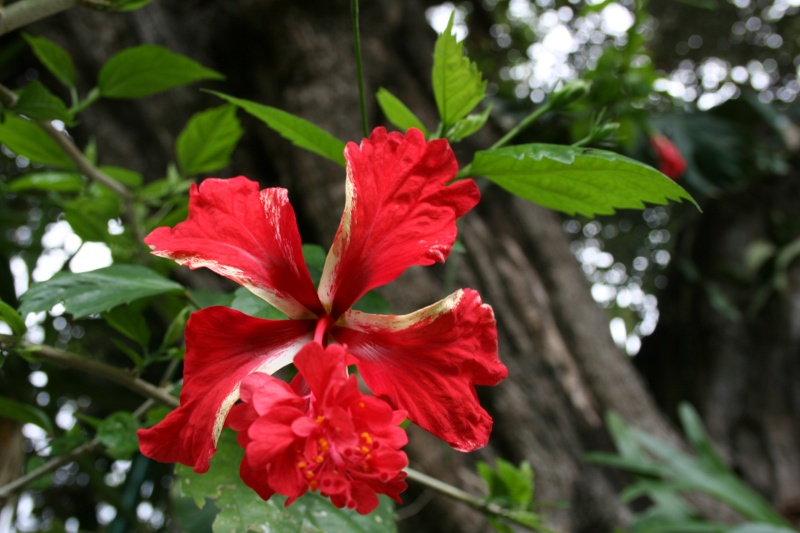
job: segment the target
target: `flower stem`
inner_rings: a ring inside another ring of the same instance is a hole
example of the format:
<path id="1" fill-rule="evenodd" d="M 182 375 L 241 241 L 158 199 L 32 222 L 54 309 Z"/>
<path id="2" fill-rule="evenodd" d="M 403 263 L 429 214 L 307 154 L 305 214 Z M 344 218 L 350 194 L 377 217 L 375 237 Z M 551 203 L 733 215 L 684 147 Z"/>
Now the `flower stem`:
<path id="1" fill-rule="evenodd" d="M 358 0 L 351 0 L 351 14 L 354 38 L 354 44 L 356 60 L 360 108 L 362 123 L 363 136 L 368 138 L 368 125 L 366 111 L 365 89 L 364 85 L 363 68 L 360 37 L 359 14 L 359 4 Z"/>
<path id="2" fill-rule="evenodd" d="M 460 489 L 442 481 L 415 470 L 409 467 L 405 469 L 408 479 L 419 484 L 434 490 L 455 500 L 463 503 L 487 515 L 504 519 L 528 530 L 536 532 L 546 530 L 534 528 L 529 523 L 519 519 L 513 511 L 494 503 L 468 493 Z"/>

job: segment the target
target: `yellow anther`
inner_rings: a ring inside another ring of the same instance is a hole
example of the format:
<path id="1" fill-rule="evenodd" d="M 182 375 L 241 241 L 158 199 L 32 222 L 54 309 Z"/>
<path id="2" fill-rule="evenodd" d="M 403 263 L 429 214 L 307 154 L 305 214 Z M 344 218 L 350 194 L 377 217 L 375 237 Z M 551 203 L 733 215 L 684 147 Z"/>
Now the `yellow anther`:
<path id="1" fill-rule="evenodd" d="M 359 402 L 359 406 L 360 408 L 364 408 L 365 406 L 365 402 L 361 401 L 363 402 Z"/>
<path id="2" fill-rule="evenodd" d="M 307 467 L 308 466 L 307 463 L 303 461 L 299 461 L 297 464 L 298 468 L 303 469 Z"/>
<path id="3" fill-rule="evenodd" d="M 323 461 L 324 463 L 324 457 L 320 455 L 317 455 L 315 458 L 316 463 L 321 464 Z"/>
<path id="4" fill-rule="evenodd" d="M 319 414 L 316 418 L 316 423 L 321 424 L 324 420 L 324 416 L 320 415 Z"/>
<path id="5" fill-rule="evenodd" d="M 360 449 L 361 452 L 365 454 L 369 452 L 370 450 L 370 448 L 366 446 L 362 446 Z"/>
<path id="6" fill-rule="evenodd" d="M 319 439 L 318 444 L 321 451 L 324 452 L 328 451 L 330 449 L 330 445 L 328 441 L 328 440 L 323 437 Z"/>
<path id="7" fill-rule="evenodd" d="M 370 436 L 368 432 L 364 432 L 361 434 L 361 438 L 368 444 L 372 444 L 373 440 L 371 436 Z"/>
<path id="8" fill-rule="evenodd" d="M 312 480 L 315 476 L 315 475 L 312 471 L 308 471 L 305 473 L 305 477 L 309 480 Z"/>

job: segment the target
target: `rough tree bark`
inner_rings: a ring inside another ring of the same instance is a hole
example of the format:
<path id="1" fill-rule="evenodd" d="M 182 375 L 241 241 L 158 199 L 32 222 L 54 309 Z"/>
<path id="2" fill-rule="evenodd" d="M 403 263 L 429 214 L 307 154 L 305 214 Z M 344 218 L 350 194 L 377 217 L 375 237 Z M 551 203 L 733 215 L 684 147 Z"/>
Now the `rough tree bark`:
<path id="1" fill-rule="evenodd" d="M 481 391 L 483 402 L 497 420 L 490 446 L 473 455 L 458 454 L 420 431 L 412 430 L 410 452 L 412 466 L 473 491 L 481 490 L 472 463 L 500 456 L 515 462 L 528 459 L 537 472 L 537 499 L 566 506 L 546 509 L 549 524 L 564 531 L 584 532 L 606 531 L 625 521 L 627 512 L 615 497 L 619 488 L 612 473 L 583 463 L 582 453 L 611 447 L 602 423 L 603 414 L 612 408 L 633 424 L 675 442 L 675 432 L 658 411 L 630 362 L 611 342 L 605 313 L 595 305 L 583 275 L 571 253 L 558 216 L 489 187 L 478 209 L 463 219 L 460 236 L 467 248 L 457 269 L 457 284 L 477 288 L 498 316 L 501 356 L 510 369 L 510 377 L 497 388 Z M 155 2 L 135 14 L 110 16 L 78 9 L 35 27 L 69 48 L 78 61 L 81 80 L 93 80 L 102 62 L 121 47 L 142 42 L 166 45 L 228 75 L 227 81 L 208 85 L 237 96 L 260 101 L 308 118 L 342 139 L 358 140 L 361 136 L 348 1 L 342 0 L 287 2 L 246 0 L 197 2 Z M 299 215 L 304 240 L 328 245 L 339 221 L 344 199 L 344 170 L 294 147 L 264 127 L 247 118 L 248 132 L 228 173 L 259 179 L 266 186 L 286 186 Z M 434 35 L 425 22 L 423 0 L 362 2 L 362 32 L 369 94 L 384 85 L 403 99 L 429 124 L 435 123 L 429 76 Z M 192 112 L 217 101 L 193 88 L 174 91 L 139 102 L 101 102 L 84 116 L 78 138 L 95 135 L 102 164 L 131 165 L 153 180 L 163 174 L 175 136 Z M 403 530 L 478 532 L 488 528 L 483 518 L 462 506 L 412 486 L 401 523 Z M 443 268 L 413 269 L 384 292 L 400 313 L 426 305 L 441 297 Z M 369 111 L 371 125 L 383 119 L 373 101 Z"/>
<path id="2" fill-rule="evenodd" d="M 786 177 L 754 180 L 744 190 L 707 203 L 701 220 L 688 224 L 678 236 L 675 264 L 692 265 L 690 277 L 685 276 L 686 268 L 670 273 L 670 289 L 659 299 L 663 317 L 653 337 L 646 340 L 636 361 L 665 412 L 674 413 L 678 402 L 686 400 L 694 404 L 707 424 L 710 434 L 735 471 L 770 500 L 796 525 L 800 524 L 800 426 L 797 416 L 800 409 L 800 265 L 796 257 L 784 266 L 773 258 L 755 271 L 747 265 L 753 247 L 765 244 L 780 248 L 798 238 L 800 188 L 796 166 Z M 712 303 L 722 295 L 727 303 L 724 308 Z M 781 276 L 785 284 L 776 291 L 775 276 Z"/>

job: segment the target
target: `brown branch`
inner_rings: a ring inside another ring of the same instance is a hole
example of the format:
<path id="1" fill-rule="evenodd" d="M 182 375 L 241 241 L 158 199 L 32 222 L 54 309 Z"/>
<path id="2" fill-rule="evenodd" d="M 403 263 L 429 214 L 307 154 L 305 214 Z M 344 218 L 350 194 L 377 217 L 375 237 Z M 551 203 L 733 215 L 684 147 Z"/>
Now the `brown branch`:
<path id="1" fill-rule="evenodd" d="M 80 4 L 79 0 L 20 0 L 0 9 L 0 35 L 4 34 L 39 20 L 72 8 Z"/>
<path id="2" fill-rule="evenodd" d="M 179 400 L 164 390 L 136 377 L 127 371 L 56 348 L 49 346 L 36 344 L 13 336 L 0 334 L 0 346 L 5 348 L 18 347 L 41 359 L 81 371 L 107 380 L 123 386 L 136 393 L 173 408 L 179 407 Z"/>
<path id="3" fill-rule="evenodd" d="M 82 455 L 90 452 L 100 443 L 99 439 L 96 437 L 91 440 L 82 444 L 65 454 L 52 458 L 44 464 L 30 472 L 8 483 L 0 488 L 0 501 L 12 495 L 28 484 L 68 463 Z M 152 399 L 148 399 L 138 408 L 132 413 L 135 418 L 139 418 L 156 403 Z"/>

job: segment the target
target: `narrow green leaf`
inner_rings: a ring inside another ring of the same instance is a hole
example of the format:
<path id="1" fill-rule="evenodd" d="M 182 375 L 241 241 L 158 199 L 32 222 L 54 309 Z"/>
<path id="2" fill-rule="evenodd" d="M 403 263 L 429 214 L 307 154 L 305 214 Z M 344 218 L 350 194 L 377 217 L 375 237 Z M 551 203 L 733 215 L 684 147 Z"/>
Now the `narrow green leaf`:
<path id="1" fill-rule="evenodd" d="M 142 298 L 170 292 L 183 291 L 183 287 L 145 267 L 136 265 L 119 264 L 92 271 L 82 273 L 60 272 L 47 281 L 33 284 L 30 289 L 21 296 L 20 314 L 25 316 L 29 313 L 49 310 L 58 303 L 63 303 L 67 311 L 77 318 L 110 310 L 115 307 Z"/>
<path id="2" fill-rule="evenodd" d="M 322 156 L 343 166 L 345 165 L 344 154 L 345 143 L 335 137 L 321 128 L 306 120 L 276 108 L 237 98 L 213 91 L 207 91 L 241 108 L 263 122 L 269 127 L 297 146 Z"/>
<path id="3" fill-rule="evenodd" d="M 188 176 L 215 171 L 221 169 L 229 164 L 231 155 L 243 132 L 236 114 L 236 108 L 232 105 L 225 105 L 194 114 L 178 137 L 176 145 L 176 157 L 184 175 Z"/>
<path id="4" fill-rule="evenodd" d="M 419 118 L 400 100 L 385 88 L 381 87 L 376 94 L 377 101 L 387 119 L 400 130 L 404 132 L 411 128 L 416 128 L 423 132 L 426 138 L 429 136 L 429 132 Z"/>
<path id="5" fill-rule="evenodd" d="M 16 179 L 9 184 L 8 191 L 15 193 L 34 190 L 61 192 L 80 192 L 84 186 L 84 181 L 80 174 L 72 172 L 50 171 L 45 171 L 28 174 Z"/>
<path id="6" fill-rule="evenodd" d="M 315 493 L 307 493 L 288 507 L 284 507 L 285 498 L 277 494 L 265 502 L 251 489 L 244 484 L 239 476 L 239 465 L 243 456 L 243 451 L 236 441 L 233 431 L 225 429 L 219 440 L 216 453 L 212 459 L 209 471 L 201 475 L 194 472 L 190 467 L 176 465 L 177 484 L 176 489 L 179 495 L 191 498 L 205 512 L 211 503 L 220 510 L 213 525 L 214 531 L 269 531 L 273 533 L 355 533 L 396 533 L 393 506 L 389 499 L 381 496 L 378 508 L 368 515 L 360 515 L 350 509 L 339 509 L 333 506 L 328 499 L 320 497 Z"/>
<path id="7" fill-rule="evenodd" d="M 136 430 L 140 428 L 137 421 L 130 412 L 124 411 L 120 411 L 112 414 L 105 419 L 100 425 L 97 432 L 97 436 L 100 442 L 106 446 L 108 454 L 115 459 L 125 460 L 130 459 L 132 455 L 138 451 L 139 445 Z"/>
<path id="8" fill-rule="evenodd" d="M 22 424 L 29 423 L 33 424 L 45 430 L 50 435 L 54 435 L 55 429 L 52 422 L 45 412 L 37 407 L 6 397 L 0 397 L 0 418 L 7 418 L 18 422 Z"/>
<path id="9" fill-rule="evenodd" d="M 762 523 L 748 523 L 746 524 L 742 524 L 731 529 L 726 533 L 797 533 L 797 530 L 789 527 L 779 526 Z"/>
<path id="10" fill-rule="evenodd" d="M 16 310 L 8 304 L 0 300 L 0 322 L 6 323 L 14 335 L 21 336 L 25 334 L 27 330 L 24 320 Z"/>
<path id="11" fill-rule="evenodd" d="M 150 330 L 146 321 L 141 312 L 129 306 L 118 306 L 103 313 L 102 316 L 111 327 L 137 343 L 143 348 L 147 348 L 150 338 Z"/>
<path id="12" fill-rule="evenodd" d="M 23 33 L 24 38 L 32 49 L 35 55 L 50 72 L 65 85 L 69 87 L 74 87 L 76 82 L 76 75 L 73 62 L 69 54 L 60 46 L 48 38 Z"/>
<path id="13" fill-rule="evenodd" d="M 543 144 L 530 144 L 477 152 L 471 168 L 473 175 L 482 175 L 511 193 L 541 205 L 573 215 L 579 213 L 589 216 L 614 213 L 615 209 L 626 208 L 643 209 L 646 202 L 656 204 L 666 204 L 669 199 L 678 200 L 686 199 L 697 205 L 688 193 L 676 183 L 647 165 L 612 152 L 567 146 Z"/>
<path id="14" fill-rule="evenodd" d="M 178 86 L 206 79 L 225 79 L 222 74 L 207 68 L 185 56 L 177 54 L 157 45 L 142 45 L 126 49 L 113 56 L 101 69 L 98 79 L 98 85 L 101 96 L 108 98 L 138 98 L 151 95 Z"/>
<path id="15" fill-rule="evenodd" d="M 471 114 L 455 122 L 446 133 L 445 137 L 451 141 L 456 142 L 472 135 L 478 131 L 484 126 L 488 119 L 492 107 L 490 104 L 483 112 L 476 114 Z"/>
<path id="16" fill-rule="evenodd" d="M 483 80 L 477 65 L 464 56 L 463 43 L 458 42 L 452 32 L 454 16 L 451 16 L 447 28 L 437 39 L 434 51 L 434 62 L 432 76 L 434 93 L 441 120 L 445 127 L 445 131 L 457 121 L 469 113 L 485 98 L 487 82 Z"/>
<path id="17" fill-rule="evenodd" d="M 170 324 L 166 332 L 162 341 L 160 350 L 163 351 L 179 341 L 182 337 L 184 333 L 186 324 L 193 308 L 186 306 L 177 314 Z"/>
<path id="18" fill-rule="evenodd" d="M 17 114 L 24 115 L 33 120 L 49 121 L 52 120 L 60 120 L 69 126 L 73 123 L 73 117 L 62 100 L 50 92 L 40 81 L 36 80 L 25 86 L 18 94 L 18 100 L 13 110 Z"/>
<path id="19" fill-rule="evenodd" d="M 0 141 L 15 153 L 24 156 L 32 161 L 59 168 L 69 169 L 74 168 L 74 164 L 53 139 L 37 125 L 30 121 L 11 114 L 6 114 L 4 121 L 0 122 Z"/>
<path id="20" fill-rule="evenodd" d="M 111 166 L 104 165 L 99 167 L 100 170 L 117 181 L 128 187 L 135 188 L 140 186 L 143 182 L 143 176 L 139 173 L 123 167 Z"/>

